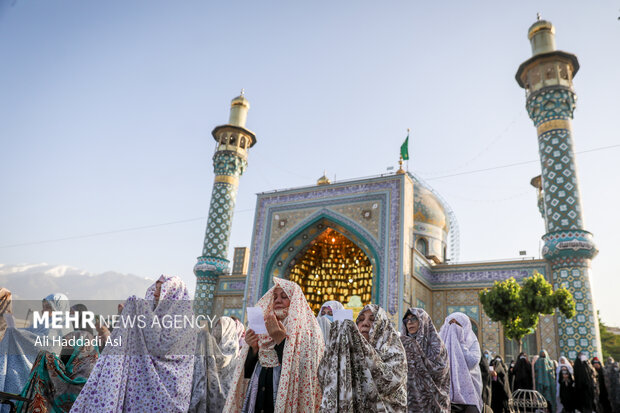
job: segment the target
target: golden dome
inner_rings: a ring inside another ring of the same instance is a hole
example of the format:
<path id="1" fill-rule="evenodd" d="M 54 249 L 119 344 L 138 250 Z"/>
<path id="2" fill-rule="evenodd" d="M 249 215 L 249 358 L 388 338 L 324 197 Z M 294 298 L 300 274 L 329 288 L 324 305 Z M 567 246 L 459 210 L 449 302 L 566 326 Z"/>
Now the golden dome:
<path id="1" fill-rule="evenodd" d="M 439 227 L 448 233 L 449 229 L 449 220 L 445 210 L 440 200 L 428 189 L 415 180 L 414 183 L 414 222 L 420 222 Z"/>
<path id="2" fill-rule="evenodd" d="M 325 171 L 323 175 L 317 181 L 317 185 L 327 185 L 331 184 L 331 182 L 328 177 L 327 178 Z"/>
<path id="3" fill-rule="evenodd" d="M 244 94 L 244 90 L 242 89 L 240 95 L 234 98 L 231 102 L 231 107 L 238 106 L 244 106 L 248 108 L 248 110 L 250 105 L 249 102 L 245 97 Z"/>
<path id="4" fill-rule="evenodd" d="M 530 26 L 530 27 L 528 31 L 528 39 L 532 40 L 532 38 L 537 32 L 545 30 L 549 31 L 551 34 L 555 34 L 555 29 L 552 23 L 548 21 L 544 20 L 539 20 Z"/>

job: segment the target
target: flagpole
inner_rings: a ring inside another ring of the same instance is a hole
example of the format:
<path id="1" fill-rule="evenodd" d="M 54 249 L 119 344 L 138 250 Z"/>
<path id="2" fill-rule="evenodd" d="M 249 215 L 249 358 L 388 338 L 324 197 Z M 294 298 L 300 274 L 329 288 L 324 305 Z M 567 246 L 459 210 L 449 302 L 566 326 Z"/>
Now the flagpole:
<path id="1" fill-rule="evenodd" d="M 407 162 L 407 172 L 409 172 L 409 158 L 411 157 L 408 157 Z M 410 128 L 407 128 L 407 139 L 409 138 L 410 130 Z M 408 144 L 407 146 L 409 146 Z"/>

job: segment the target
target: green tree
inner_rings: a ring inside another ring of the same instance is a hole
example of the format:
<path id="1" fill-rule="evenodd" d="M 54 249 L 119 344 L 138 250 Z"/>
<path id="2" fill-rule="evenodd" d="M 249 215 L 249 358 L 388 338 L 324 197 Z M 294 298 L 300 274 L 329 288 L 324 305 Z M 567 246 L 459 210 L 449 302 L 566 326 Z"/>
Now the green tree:
<path id="1" fill-rule="evenodd" d="M 601 341 L 603 356 L 603 360 L 606 360 L 610 356 L 616 360 L 620 360 L 620 336 L 615 334 L 608 330 L 608 328 L 603 322 L 600 317 L 597 310 L 599 325 L 599 329 Z"/>
<path id="2" fill-rule="evenodd" d="M 513 277 L 501 282 L 495 282 L 492 288 L 480 291 L 479 296 L 484 310 L 491 320 L 499 322 L 503 325 L 505 337 L 517 341 L 520 353 L 522 350 L 522 337 L 533 332 L 537 326 L 541 314 L 552 314 L 557 309 L 567 318 L 572 318 L 575 314 L 575 303 L 570 292 L 562 287 L 554 292 L 552 287 L 540 273 L 535 272 L 532 276 L 524 279 L 521 286 Z"/>

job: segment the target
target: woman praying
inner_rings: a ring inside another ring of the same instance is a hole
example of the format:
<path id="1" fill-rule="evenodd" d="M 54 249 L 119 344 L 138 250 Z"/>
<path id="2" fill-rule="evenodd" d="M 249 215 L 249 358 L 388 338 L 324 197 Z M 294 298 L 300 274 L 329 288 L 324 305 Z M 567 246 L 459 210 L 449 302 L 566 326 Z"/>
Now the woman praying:
<path id="1" fill-rule="evenodd" d="M 147 291 L 144 299 L 133 296 L 126 301 L 122 314 L 124 320 L 144 320 L 144 324 L 123 322 L 114 329 L 110 337 L 112 344 L 108 344 L 96 364 L 86 384 L 75 402 L 71 411 L 76 413 L 97 412 L 186 412 L 189 406 L 196 341 L 196 331 L 192 326 L 182 323 L 172 326 L 164 324 L 166 319 L 192 319 L 193 313 L 189 293 L 184 283 L 179 277 L 162 276 Z"/>
<path id="2" fill-rule="evenodd" d="M 407 408 L 407 360 L 405 351 L 396 331 L 392 325 L 385 310 L 374 304 L 370 304 L 365 306 L 359 314 L 355 324 L 350 319 L 332 323 L 326 354 L 319 368 L 319 379 L 323 388 L 323 398 L 321 404 L 321 413 L 344 412 L 405 412 Z"/>
<path id="3" fill-rule="evenodd" d="M 317 412 L 321 399 L 321 392 L 317 377 L 317 370 L 324 351 L 324 341 L 317 321 L 307 302 L 302 290 L 296 283 L 279 278 L 273 278 L 274 286 L 258 301 L 257 306 L 262 309 L 268 334 L 257 334 L 251 329 L 246 330 L 245 343 L 240 354 L 241 361 L 235 371 L 230 391 L 223 411 L 231 413 L 276 412 L 280 413 L 309 412 Z M 248 390 L 244 390 L 245 379 L 249 379 Z"/>
<path id="4" fill-rule="evenodd" d="M 446 317 L 439 333 L 447 349 L 450 365 L 450 396 L 452 412 L 481 413 L 483 408 L 482 395 L 482 380 L 479 365 L 481 354 L 480 346 L 476 336 L 472 329 L 470 319 L 465 313 L 455 312 Z"/>
<path id="5" fill-rule="evenodd" d="M 333 321 L 333 314 L 334 310 L 340 310 L 345 308 L 339 301 L 326 301 L 321 307 L 318 314 L 317 319 L 323 335 L 325 343 L 327 344 L 329 337 L 329 333 L 331 325 Z"/>
<path id="6" fill-rule="evenodd" d="M 196 359 L 195 359 L 191 401 L 188 413 L 196 412 L 219 413 L 223 410 L 236 368 L 241 360 L 240 356 L 239 337 L 235 320 L 224 315 L 216 323 L 211 334 L 207 328 L 203 329 L 198 336 Z"/>
<path id="7" fill-rule="evenodd" d="M 447 351 L 432 322 L 429 315 L 421 308 L 409 308 L 402 321 L 400 338 L 407 356 L 408 371 L 407 380 L 407 411 L 411 413 L 425 411 L 435 413 L 450 411 L 450 399 L 449 395 L 450 381 L 450 372 Z"/>

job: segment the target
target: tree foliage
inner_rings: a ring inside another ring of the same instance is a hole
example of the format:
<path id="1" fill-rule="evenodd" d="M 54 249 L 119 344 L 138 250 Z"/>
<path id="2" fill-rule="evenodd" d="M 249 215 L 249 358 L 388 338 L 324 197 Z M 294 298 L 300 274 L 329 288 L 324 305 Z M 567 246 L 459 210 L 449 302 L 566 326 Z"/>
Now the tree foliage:
<path id="1" fill-rule="evenodd" d="M 599 313 L 598 317 L 599 321 L 599 330 L 601 338 L 603 357 L 605 359 L 610 356 L 616 360 L 620 360 L 620 335 L 616 335 L 608 329 L 607 325 L 605 325 L 601 319 Z"/>
<path id="2" fill-rule="evenodd" d="M 481 291 L 479 296 L 484 310 L 491 320 L 499 322 L 504 326 L 504 335 L 510 339 L 516 340 L 521 348 L 521 340 L 525 335 L 533 332 L 537 326 L 541 314 L 552 314 L 557 309 L 567 318 L 572 318 L 575 314 L 575 302 L 570 292 L 562 287 L 554 292 L 552 287 L 540 273 L 535 272 L 532 276 L 525 279 L 520 286 L 513 277 L 501 282 L 495 282 L 492 288 Z"/>

